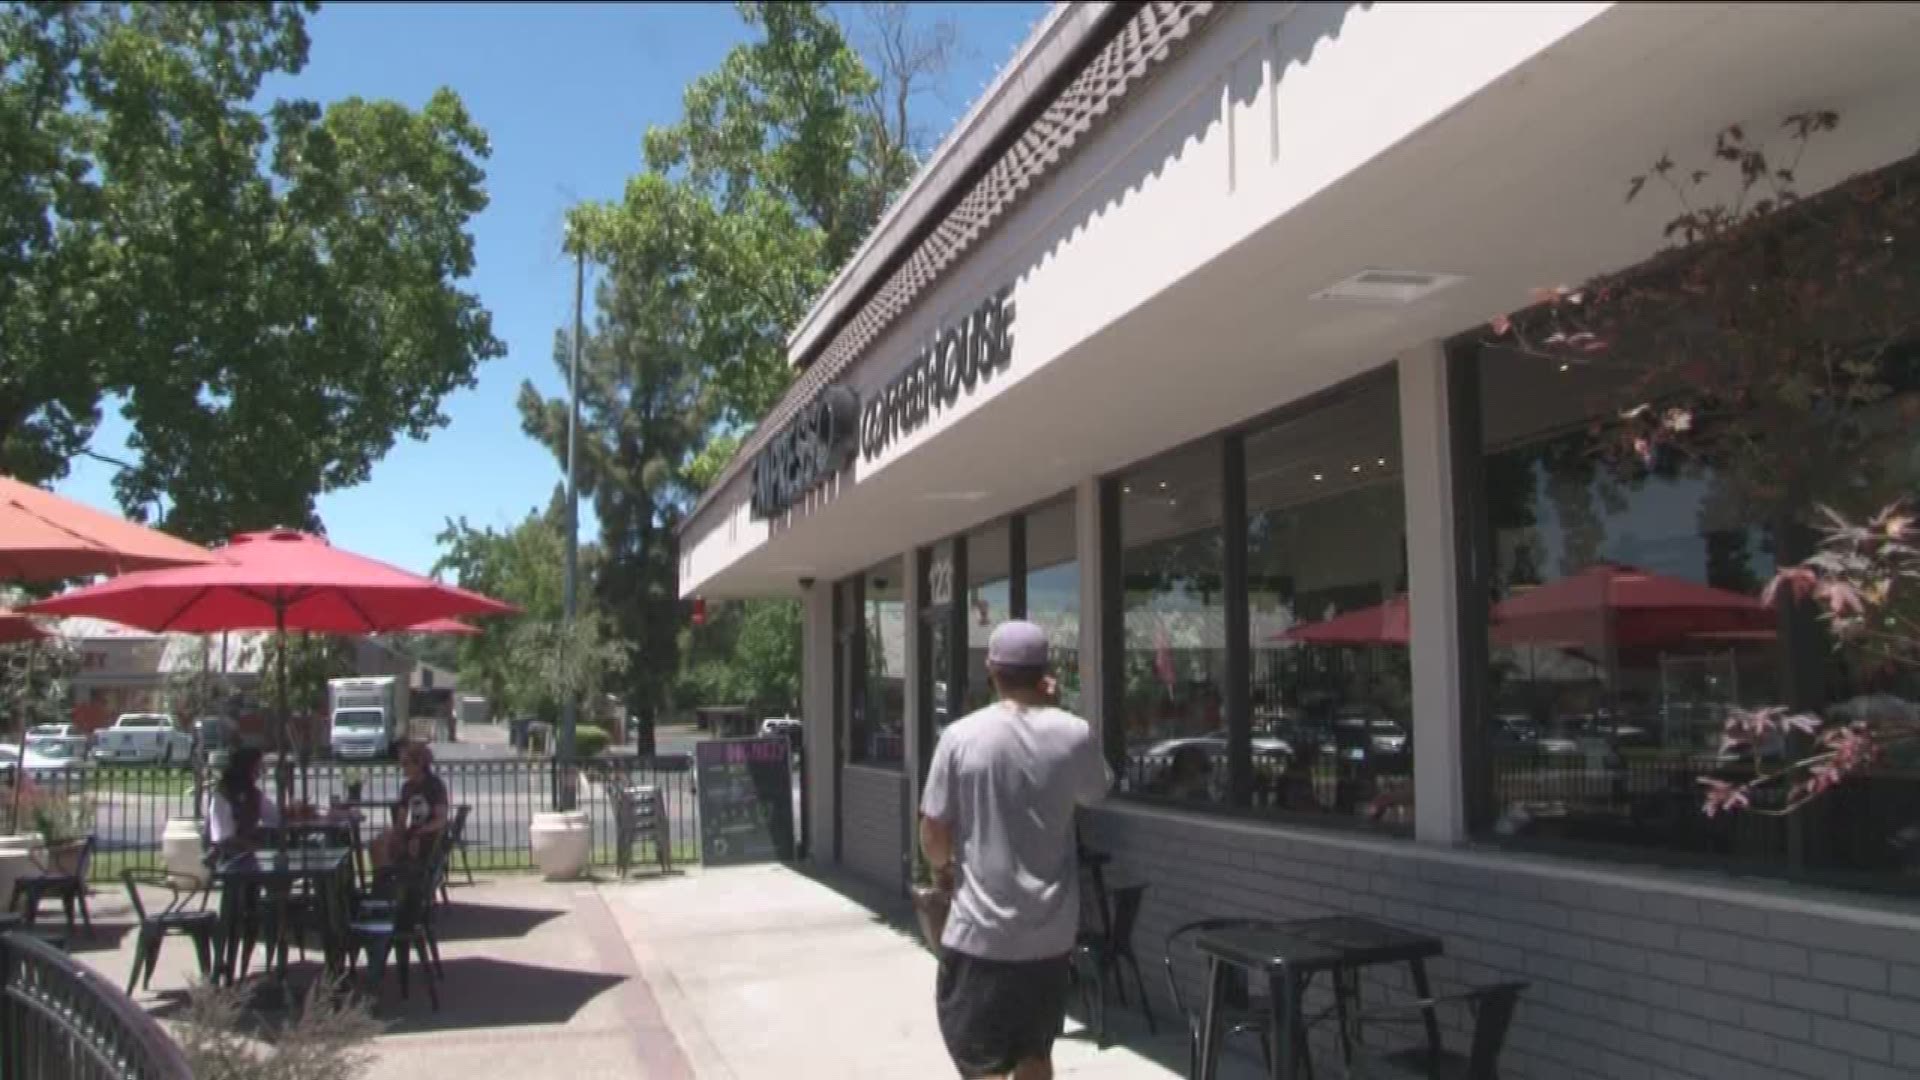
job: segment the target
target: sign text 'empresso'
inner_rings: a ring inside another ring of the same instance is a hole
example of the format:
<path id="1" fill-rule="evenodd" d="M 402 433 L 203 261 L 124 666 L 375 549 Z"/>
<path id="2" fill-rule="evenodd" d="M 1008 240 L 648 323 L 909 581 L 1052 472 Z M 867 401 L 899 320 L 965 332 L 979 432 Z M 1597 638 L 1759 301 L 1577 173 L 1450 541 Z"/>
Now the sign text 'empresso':
<path id="1" fill-rule="evenodd" d="M 829 386 L 803 408 L 754 460 L 750 511 L 753 517 L 765 519 L 779 516 L 850 463 L 858 444 L 859 397 L 846 386 Z"/>

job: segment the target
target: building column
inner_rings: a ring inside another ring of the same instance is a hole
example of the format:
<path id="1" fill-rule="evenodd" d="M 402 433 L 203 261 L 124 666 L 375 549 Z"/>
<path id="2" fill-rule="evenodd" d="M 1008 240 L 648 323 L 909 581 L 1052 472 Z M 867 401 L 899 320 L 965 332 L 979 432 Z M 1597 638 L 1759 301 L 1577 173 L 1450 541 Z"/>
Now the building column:
<path id="1" fill-rule="evenodd" d="M 1456 493 L 1446 359 L 1441 342 L 1431 340 L 1397 357 L 1409 589 L 1416 840 L 1447 847 L 1465 842 L 1467 831 L 1463 771 L 1462 662 Z"/>
<path id="2" fill-rule="evenodd" d="M 1101 483 L 1098 477 L 1082 479 L 1075 489 L 1075 545 L 1079 574 L 1079 639 L 1078 652 L 1081 693 L 1080 712 L 1092 725 L 1097 735 L 1104 733 L 1102 655 L 1103 631 L 1102 604 Z"/>
<path id="3" fill-rule="evenodd" d="M 920 615 L 923 604 L 924 583 L 918 550 L 910 549 L 902 557 L 904 576 L 902 592 L 905 636 L 903 683 L 905 710 L 903 719 L 905 738 L 903 767 L 907 776 L 907 785 L 910 855 L 914 837 L 922 780 L 919 763 L 922 759 L 922 722 L 923 703 L 921 691 L 922 641 L 924 629 Z"/>
<path id="4" fill-rule="evenodd" d="M 830 866 L 834 860 L 834 815 L 839 811 L 834 801 L 834 728 L 840 722 L 834 707 L 833 585 L 829 582 L 817 582 L 801 593 L 803 750 L 807 771 L 807 844 L 810 862 Z"/>

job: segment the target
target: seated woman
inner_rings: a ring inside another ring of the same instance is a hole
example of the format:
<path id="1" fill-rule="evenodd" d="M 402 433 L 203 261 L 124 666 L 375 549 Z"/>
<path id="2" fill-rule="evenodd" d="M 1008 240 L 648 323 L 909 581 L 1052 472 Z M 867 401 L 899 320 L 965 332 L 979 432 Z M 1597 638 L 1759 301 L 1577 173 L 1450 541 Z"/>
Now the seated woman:
<path id="1" fill-rule="evenodd" d="M 394 826 L 377 837 L 370 846 L 370 855 L 376 868 L 424 858 L 431 850 L 432 843 L 447 826 L 449 815 L 449 798 L 446 785 L 432 770 L 433 754 L 425 744 L 409 742 L 400 750 L 400 761 L 405 778 L 396 807 Z"/>
<path id="2" fill-rule="evenodd" d="M 264 769 L 264 756 L 259 750 L 244 747 L 233 750 L 213 791 L 209 794 L 207 807 L 208 837 L 214 859 L 229 858 L 261 846 L 267 830 L 277 829 L 281 822 L 280 807 L 260 789 L 260 779 Z"/>

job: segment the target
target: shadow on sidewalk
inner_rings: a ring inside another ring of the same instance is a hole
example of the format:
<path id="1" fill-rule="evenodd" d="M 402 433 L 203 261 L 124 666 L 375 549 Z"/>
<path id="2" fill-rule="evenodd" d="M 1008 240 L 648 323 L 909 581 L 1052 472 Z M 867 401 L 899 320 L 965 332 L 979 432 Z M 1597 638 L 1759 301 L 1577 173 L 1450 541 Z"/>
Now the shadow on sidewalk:
<path id="1" fill-rule="evenodd" d="M 917 944 L 920 940 L 917 920 L 910 900 L 905 894 L 892 891 L 838 869 L 805 862 L 784 863 L 788 869 L 836 893 L 869 912 L 872 921 L 910 938 Z"/>
<path id="2" fill-rule="evenodd" d="M 563 916 L 565 912 L 559 910 L 470 903 L 456 900 L 454 904 L 436 913 L 434 929 L 442 942 L 521 938 L 543 925 Z"/>
<path id="3" fill-rule="evenodd" d="M 431 1010 L 419 967 L 415 965 L 409 998 L 400 999 L 395 973 L 390 969 L 375 1001 L 375 1017 L 387 1025 L 390 1033 L 427 1032 L 542 1025 L 563 1025 L 595 998 L 626 981 L 625 976 L 552 968 L 480 957 L 447 958 L 444 979 L 437 986 L 441 998 L 438 1012 Z"/>

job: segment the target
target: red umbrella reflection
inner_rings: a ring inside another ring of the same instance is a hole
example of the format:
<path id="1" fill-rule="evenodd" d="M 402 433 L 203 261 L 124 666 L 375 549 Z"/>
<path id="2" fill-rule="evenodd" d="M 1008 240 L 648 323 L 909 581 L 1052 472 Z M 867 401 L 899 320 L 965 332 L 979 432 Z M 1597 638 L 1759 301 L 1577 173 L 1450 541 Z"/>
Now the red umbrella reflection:
<path id="1" fill-rule="evenodd" d="M 1708 635 L 1757 634 L 1775 629 L 1777 614 L 1752 596 L 1615 564 L 1600 564 L 1507 599 L 1493 608 L 1494 640 L 1498 644 L 1585 643 L 1621 648 L 1671 646 Z"/>
<path id="2" fill-rule="evenodd" d="M 1409 602 L 1405 593 L 1383 603 L 1345 613 L 1328 620 L 1295 626 L 1275 636 L 1272 640 L 1321 645 L 1407 645 L 1410 640 Z"/>

